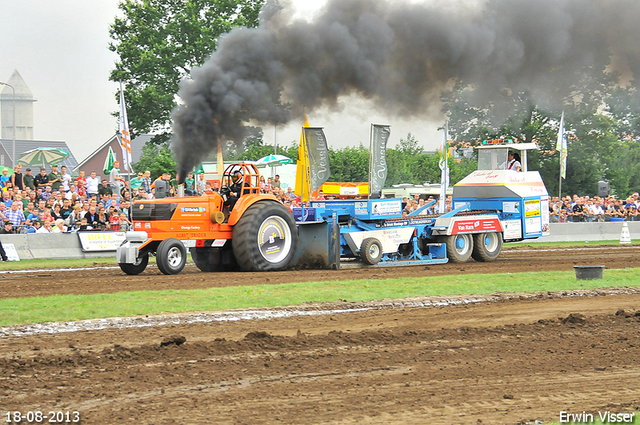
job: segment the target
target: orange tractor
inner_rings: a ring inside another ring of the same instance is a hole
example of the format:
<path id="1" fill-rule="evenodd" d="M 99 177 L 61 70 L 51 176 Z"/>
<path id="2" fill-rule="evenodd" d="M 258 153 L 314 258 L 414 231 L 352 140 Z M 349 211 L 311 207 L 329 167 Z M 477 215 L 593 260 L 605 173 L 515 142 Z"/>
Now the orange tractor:
<path id="1" fill-rule="evenodd" d="M 298 245 L 298 231 L 291 212 L 273 196 L 260 193 L 259 174 L 254 165 L 237 163 L 228 166 L 223 175 L 220 193 L 211 191 L 201 196 L 177 197 L 137 201 L 132 208 L 134 231 L 126 232 L 126 240 L 117 250 L 117 260 L 120 267 L 127 274 L 136 275 L 145 270 L 150 256 L 156 256 L 158 270 L 167 275 L 181 272 L 186 262 L 188 248 L 197 267 L 205 272 L 241 270 L 246 271 L 272 271 L 285 269 L 292 261 Z M 234 189 L 237 196 L 233 196 Z"/>

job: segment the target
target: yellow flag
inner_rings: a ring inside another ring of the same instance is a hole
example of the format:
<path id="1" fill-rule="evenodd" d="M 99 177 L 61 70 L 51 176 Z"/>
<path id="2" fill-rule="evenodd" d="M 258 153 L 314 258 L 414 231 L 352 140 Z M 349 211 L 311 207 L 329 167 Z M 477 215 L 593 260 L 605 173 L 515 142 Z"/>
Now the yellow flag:
<path id="1" fill-rule="evenodd" d="M 217 169 L 218 177 L 221 183 L 220 184 L 222 185 L 227 184 L 222 182 L 223 178 L 224 170 L 225 169 L 224 164 L 222 147 L 221 143 L 220 138 L 219 136 L 217 139 Z"/>
<path id="2" fill-rule="evenodd" d="M 302 196 L 302 202 L 309 201 L 309 186 L 310 188 L 309 179 L 309 168 L 307 148 L 304 129 L 310 127 L 308 120 L 305 113 L 304 119 L 304 123 L 301 135 L 298 156 L 296 178 L 294 193 L 298 196 Z"/>

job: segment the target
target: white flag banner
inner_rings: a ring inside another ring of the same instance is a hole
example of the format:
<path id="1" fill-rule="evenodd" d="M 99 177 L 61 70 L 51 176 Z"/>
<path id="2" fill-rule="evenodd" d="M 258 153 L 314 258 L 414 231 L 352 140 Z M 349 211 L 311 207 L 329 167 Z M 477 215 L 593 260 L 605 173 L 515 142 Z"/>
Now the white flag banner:
<path id="1" fill-rule="evenodd" d="M 566 178 L 567 149 L 567 142 L 565 133 L 564 128 L 564 113 L 563 111 L 561 118 L 560 126 L 558 134 L 556 149 L 560 152 L 560 174 L 562 178 Z"/>
<path id="2" fill-rule="evenodd" d="M 132 171 L 131 164 L 132 160 L 131 153 L 131 142 L 128 122 L 123 90 L 121 81 L 120 83 L 120 109 L 119 122 L 120 142 L 122 151 L 123 163 L 124 169 L 130 172 Z"/>
<path id="3" fill-rule="evenodd" d="M 442 171 L 441 176 L 441 184 L 439 204 L 438 213 L 446 213 L 446 191 L 448 187 L 449 183 L 449 171 L 448 158 L 449 154 L 448 137 L 448 126 L 449 125 L 445 124 L 442 144 L 441 149 L 441 158 L 439 162 L 439 165 Z"/>

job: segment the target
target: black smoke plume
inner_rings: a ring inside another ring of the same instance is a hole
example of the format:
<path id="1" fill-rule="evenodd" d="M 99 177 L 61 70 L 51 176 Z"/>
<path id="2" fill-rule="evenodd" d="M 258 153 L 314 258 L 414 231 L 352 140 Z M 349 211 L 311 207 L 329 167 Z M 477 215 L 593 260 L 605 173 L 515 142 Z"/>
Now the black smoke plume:
<path id="1" fill-rule="evenodd" d="M 503 89 L 525 89 L 542 98 L 550 98 L 549 87 L 567 84 L 585 69 L 600 73 L 605 68 L 625 74 L 631 81 L 640 71 L 640 3 L 636 0 L 489 0 L 485 2 L 466 0 L 408 2 L 401 0 L 330 0 L 312 22 L 291 19 L 291 5 L 284 1 L 271 1 L 263 8 L 260 25 L 257 29 L 238 28 L 223 36 L 217 50 L 205 64 L 193 70 L 190 78 L 182 83 L 179 93 L 182 103 L 174 112 L 174 138 L 172 143 L 181 179 L 214 148 L 218 137 L 239 142 L 244 138 L 246 124 L 285 124 L 294 117 L 302 122 L 303 107 L 308 112 L 321 106 L 338 107 L 339 96 L 356 93 L 391 116 L 418 116 L 437 113 L 439 95 L 455 78 L 475 85 L 483 96 L 491 96 Z"/>

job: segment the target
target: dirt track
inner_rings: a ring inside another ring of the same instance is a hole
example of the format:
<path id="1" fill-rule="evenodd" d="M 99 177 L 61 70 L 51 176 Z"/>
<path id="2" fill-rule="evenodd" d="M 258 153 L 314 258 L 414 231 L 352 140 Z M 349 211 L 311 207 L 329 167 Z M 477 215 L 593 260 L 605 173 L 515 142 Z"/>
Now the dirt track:
<path id="1" fill-rule="evenodd" d="M 92 270 L 31 272 L 15 274 L 8 273 L 0 274 L 0 298 L 70 294 L 108 293 L 137 290 L 188 289 L 242 285 L 273 284 L 277 283 L 398 277 L 445 276 L 458 274 L 566 270 L 573 270 L 574 265 L 589 265 L 604 264 L 608 268 L 640 267 L 640 245 L 614 245 L 579 248 L 565 248 L 554 250 L 538 250 L 523 246 L 504 250 L 497 261 L 488 263 L 472 262 L 460 264 L 441 264 L 425 266 L 331 270 L 308 270 L 262 273 L 202 273 L 193 265 L 188 265 L 181 274 L 173 276 L 162 275 L 156 267 L 149 267 L 140 275 L 134 278 L 126 275 L 116 268 Z"/>
<path id="2" fill-rule="evenodd" d="M 605 411 L 636 412 L 640 406 L 640 393 L 637 389 L 640 366 L 640 294 L 590 297 L 510 301 L 440 308 L 387 309 L 322 316 L 69 333 L 0 339 L 0 407 L 10 410 L 78 410 L 84 424 L 125 423 L 148 424 L 175 423 L 350 423 L 513 424 L 535 420 L 558 421 L 561 409 L 573 413 Z M 112 292 L 125 289 L 215 286 L 361 277 L 433 275 L 528 270 L 570 270 L 574 264 L 606 264 L 608 268 L 640 267 L 640 247 L 615 247 L 568 251 L 531 252 L 523 250 L 509 251 L 496 263 L 366 270 L 285 272 L 264 274 L 203 274 L 196 271 L 169 278 L 152 269 L 137 278 L 122 277 L 118 270 L 67 273 L 49 272 L 23 280 L 11 274 L 0 279 L 2 294 L 30 294 Z M 185 344 L 160 347 L 160 342 L 171 336 L 185 336 Z"/>

